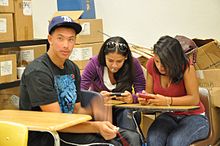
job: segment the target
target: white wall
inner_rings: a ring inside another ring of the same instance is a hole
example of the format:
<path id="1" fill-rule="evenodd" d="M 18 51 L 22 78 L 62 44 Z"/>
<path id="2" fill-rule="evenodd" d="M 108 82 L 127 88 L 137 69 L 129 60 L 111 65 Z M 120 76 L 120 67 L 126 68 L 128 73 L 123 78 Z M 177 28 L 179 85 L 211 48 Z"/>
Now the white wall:
<path id="1" fill-rule="evenodd" d="M 220 26 L 220 0 L 95 0 L 96 12 L 96 16 L 103 19 L 104 27 L 104 32 L 112 36 L 119 35 L 124 37 L 128 42 L 140 45 L 147 47 L 151 47 L 158 39 L 161 35 L 168 35 L 175 36 L 176 34 L 180 34 L 185 35 L 191 38 L 214 38 L 220 40 L 220 29 L 218 29 Z M 45 36 L 47 33 L 47 27 L 48 23 L 44 22 L 52 16 L 52 13 L 56 11 L 56 0 L 33 0 L 33 11 L 35 35 L 36 37 Z"/>
<path id="2" fill-rule="evenodd" d="M 48 20 L 52 17 L 54 12 L 57 11 L 57 0 L 32 0 L 33 19 L 34 37 L 35 38 L 47 38 L 48 31 L 48 24 L 49 24 Z"/>

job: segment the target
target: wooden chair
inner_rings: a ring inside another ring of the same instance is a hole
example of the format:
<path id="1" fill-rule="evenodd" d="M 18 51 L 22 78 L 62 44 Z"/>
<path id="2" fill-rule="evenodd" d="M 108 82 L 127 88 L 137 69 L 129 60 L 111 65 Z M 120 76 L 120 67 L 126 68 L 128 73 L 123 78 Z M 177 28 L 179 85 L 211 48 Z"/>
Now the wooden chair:
<path id="1" fill-rule="evenodd" d="M 27 146 L 28 138 L 28 128 L 23 125 L 16 123 L 4 121 L 0 121 L 0 146 Z"/>
<path id="2" fill-rule="evenodd" d="M 215 146 L 218 141 L 220 137 L 220 130 L 219 132 L 220 126 L 219 122 L 220 120 L 220 110 L 213 106 L 212 103 L 211 98 L 209 92 L 206 88 L 200 88 L 199 91 L 200 95 L 200 99 L 201 101 L 204 105 L 206 110 L 205 113 L 208 118 L 209 122 L 210 128 L 209 134 L 207 138 L 199 141 L 195 142 L 189 146 Z"/>

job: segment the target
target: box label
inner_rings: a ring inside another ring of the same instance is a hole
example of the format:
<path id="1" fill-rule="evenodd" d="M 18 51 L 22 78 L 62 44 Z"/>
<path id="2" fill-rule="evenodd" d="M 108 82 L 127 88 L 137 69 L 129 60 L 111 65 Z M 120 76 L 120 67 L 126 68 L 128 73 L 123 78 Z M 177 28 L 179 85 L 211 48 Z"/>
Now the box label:
<path id="1" fill-rule="evenodd" d="M 93 55 L 92 51 L 92 47 L 88 47 L 84 48 L 74 48 L 69 58 L 71 60 L 89 60 Z"/>
<path id="2" fill-rule="evenodd" d="M 26 1 L 24 0 L 23 3 L 23 14 L 26 16 L 31 16 L 32 14 L 32 5 L 31 1 Z"/>
<path id="3" fill-rule="evenodd" d="M 11 75 L 12 73 L 12 60 L 8 61 L 6 61 L 0 62 L 0 76 L 2 76 Z"/>
<path id="4" fill-rule="evenodd" d="M 4 18 L 0 18 L 0 33 L 6 33 L 7 31 L 7 20 Z"/>
<path id="5" fill-rule="evenodd" d="M 0 6 L 9 6 L 9 4 L 8 0 L 0 0 Z"/>
<path id="6" fill-rule="evenodd" d="M 81 26 L 82 26 L 82 30 L 79 35 L 90 35 L 91 34 L 90 29 L 90 23 L 88 22 L 84 23 L 82 23 Z"/>
<path id="7" fill-rule="evenodd" d="M 21 61 L 24 60 L 28 62 L 30 62 L 34 60 L 34 50 L 23 50 L 21 51 L 20 52 L 20 57 Z"/>

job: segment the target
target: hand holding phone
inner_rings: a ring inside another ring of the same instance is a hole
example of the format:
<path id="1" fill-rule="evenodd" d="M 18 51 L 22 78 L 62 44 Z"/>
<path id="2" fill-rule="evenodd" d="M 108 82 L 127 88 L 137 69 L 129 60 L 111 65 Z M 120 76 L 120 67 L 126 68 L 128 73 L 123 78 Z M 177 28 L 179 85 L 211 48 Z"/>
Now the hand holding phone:
<path id="1" fill-rule="evenodd" d="M 138 93 L 138 95 L 140 98 L 149 99 L 155 99 L 152 97 L 148 95 L 150 94 L 147 93 Z"/>
<path id="2" fill-rule="evenodd" d="M 123 96 L 121 92 L 113 92 L 109 94 L 111 95 L 109 96 Z"/>

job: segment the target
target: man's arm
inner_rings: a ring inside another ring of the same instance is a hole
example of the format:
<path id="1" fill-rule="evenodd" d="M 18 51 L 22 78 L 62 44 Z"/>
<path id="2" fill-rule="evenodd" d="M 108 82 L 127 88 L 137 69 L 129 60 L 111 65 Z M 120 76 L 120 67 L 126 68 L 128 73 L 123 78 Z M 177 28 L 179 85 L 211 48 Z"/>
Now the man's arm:
<path id="1" fill-rule="evenodd" d="M 70 127 L 67 128 L 59 131 L 59 132 L 72 133 L 98 133 L 102 135 L 105 140 L 109 140 L 114 138 L 115 137 L 116 137 L 117 132 L 117 128 L 109 122 L 105 121 L 107 122 L 91 121 L 87 121 L 89 122 L 86 122 Z"/>
<path id="2" fill-rule="evenodd" d="M 40 107 L 42 111 L 47 112 L 57 112 L 61 113 L 60 107 L 58 102 L 56 102 L 49 104 L 45 105 L 41 105 Z"/>

